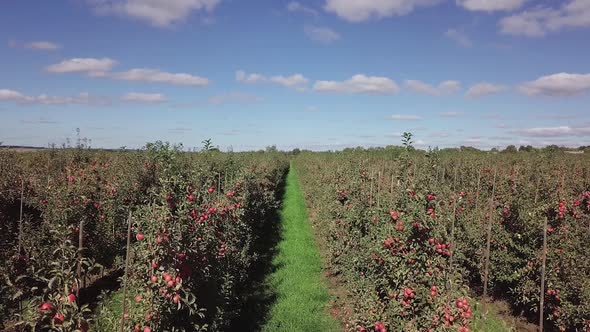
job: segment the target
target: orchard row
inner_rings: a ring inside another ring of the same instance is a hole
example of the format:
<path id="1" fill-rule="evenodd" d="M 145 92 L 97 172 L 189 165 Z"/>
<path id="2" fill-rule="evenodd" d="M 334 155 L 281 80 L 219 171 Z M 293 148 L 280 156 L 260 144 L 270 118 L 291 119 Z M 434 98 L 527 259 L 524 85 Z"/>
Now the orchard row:
<path id="1" fill-rule="evenodd" d="M 264 234 L 279 204 L 279 194 L 289 165 L 287 157 L 276 153 L 184 153 L 166 144 L 155 143 L 138 152 L 102 152 L 79 150 L 55 150 L 24 153 L 0 152 L 0 269 L 3 281 L 0 285 L 0 316 L 5 329 L 29 331 L 72 331 L 79 330 L 170 331 L 225 330 L 243 307 L 240 294 L 248 284 Z M 122 305 L 112 306 L 99 303 L 88 295 L 94 281 L 104 274 L 121 275 L 117 293 L 123 298 Z"/>
<path id="2" fill-rule="evenodd" d="M 590 234 L 590 159 L 583 155 L 528 153 L 504 153 L 496 154 L 462 151 L 374 151 L 359 150 L 334 153 L 302 153 L 295 160 L 320 242 L 325 245 L 331 269 L 349 295 L 339 313 L 349 331 L 470 331 L 474 314 L 472 297 L 481 295 L 502 298 L 515 305 L 514 310 L 543 323 L 546 330 L 573 331 L 590 331 L 590 248 L 587 241 Z"/>

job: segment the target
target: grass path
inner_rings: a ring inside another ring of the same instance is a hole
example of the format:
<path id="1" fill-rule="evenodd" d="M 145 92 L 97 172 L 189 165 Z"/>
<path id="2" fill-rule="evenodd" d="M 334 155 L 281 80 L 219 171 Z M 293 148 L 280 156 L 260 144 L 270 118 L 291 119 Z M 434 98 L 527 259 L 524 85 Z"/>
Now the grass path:
<path id="1" fill-rule="evenodd" d="M 278 245 L 278 253 L 273 262 L 274 270 L 268 280 L 276 294 L 276 300 L 271 307 L 266 323 L 261 330 L 265 332 L 284 331 L 312 331 L 316 332 L 341 330 L 338 322 L 327 313 L 326 309 L 330 296 L 323 276 L 321 259 L 308 221 L 308 217 L 304 200 L 297 175 L 293 167 L 291 167 L 287 178 L 282 210 L 280 214 L 282 226 L 282 238 Z"/>

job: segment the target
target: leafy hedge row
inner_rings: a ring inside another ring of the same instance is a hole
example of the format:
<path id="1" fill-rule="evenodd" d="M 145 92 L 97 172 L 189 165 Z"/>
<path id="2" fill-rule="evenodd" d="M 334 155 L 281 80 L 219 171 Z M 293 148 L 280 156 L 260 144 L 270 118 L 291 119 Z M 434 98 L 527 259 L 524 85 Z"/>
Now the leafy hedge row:
<path id="1" fill-rule="evenodd" d="M 332 270 L 339 275 L 352 298 L 349 312 L 342 313 L 351 330 L 427 331 L 468 330 L 472 313 L 468 295 L 481 294 L 484 283 L 488 226 L 491 225 L 488 288 L 491 295 L 504 298 L 515 304 L 514 309 L 532 317 L 538 314 L 544 218 L 548 220 L 548 230 L 544 317 L 552 328 L 560 330 L 588 331 L 590 319 L 590 267 L 587 263 L 590 252 L 585 240 L 590 234 L 590 206 L 588 202 L 590 183 L 590 164 L 585 156 L 529 154 L 506 154 L 496 155 L 462 152 L 434 152 L 360 151 L 319 154 L 302 153 L 295 161 L 309 205 L 316 215 L 314 227 L 327 247 Z"/>
<path id="2" fill-rule="evenodd" d="M 132 242 L 130 258 L 128 293 L 141 296 L 141 301 L 131 300 L 124 318 L 130 329 L 136 329 L 140 303 L 151 316 L 148 321 L 142 312 L 141 328 L 185 330 L 208 326 L 214 330 L 221 328 L 236 310 L 240 290 L 248 278 L 250 266 L 255 259 L 254 244 L 260 236 L 257 232 L 268 222 L 278 203 L 277 194 L 288 166 L 286 158 L 278 154 L 226 154 L 216 153 L 188 154 L 162 143 L 155 143 L 138 152 L 116 153 L 75 150 L 22 153 L 0 152 L 1 219 L 8 231 L 0 235 L 5 261 L 0 267 L 5 282 L 0 293 L 0 310 L 4 310 L 3 315 L 31 329 L 46 329 L 62 331 L 86 330 L 93 316 L 78 295 L 84 294 L 84 275 L 96 276 L 99 267 L 109 270 L 123 270 L 126 250 L 128 215 L 132 215 Z M 175 285 L 168 288 L 168 296 L 159 296 L 151 277 L 164 278 L 164 273 L 174 276 Z M 18 208 L 21 191 L 21 178 L 24 183 L 24 218 L 20 254 L 18 250 Z M 119 325 L 121 317 L 112 317 L 112 329 Z M 25 307 L 20 310 L 16 309 L 19 302 Z M 80 238 L 83 244 L 82 251 L 78 248 Z"/>

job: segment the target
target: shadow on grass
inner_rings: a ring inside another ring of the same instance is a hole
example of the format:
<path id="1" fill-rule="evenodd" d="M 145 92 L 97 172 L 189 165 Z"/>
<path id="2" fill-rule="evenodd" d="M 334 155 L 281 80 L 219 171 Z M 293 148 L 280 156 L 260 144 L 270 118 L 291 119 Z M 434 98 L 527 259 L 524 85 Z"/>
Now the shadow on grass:
<path id="1" fill-rule="evenodd" d="M 99 278 L 93 282 L 87 287 L 80 289 L 79 299 L 80 305 L 87 304 L 91 310 L 95 310 L 99 303 L 101 294 L 105 292 L 109 293 L 118 290 L 120 287 L 120 279 L 123 275 L 123 269 L 117 269 L 104 276 Z"/>
<path id="2" fill-rule="evenodd" d="M 479 276 L 478 270 L 471 270 L 468 275 L 475 277 L 468 281 L 472 296 L 477 298 L 481 302 L 479 306 L 485 309 L 485 312 L 491 312 L 491 321 L 496 320 L 501 320 L 513 327 L 519 332 L 538 331 L 538 315 L 529 308 L 521 305 L 517 305 L 511 297 L 510 293 L 511 285 L 504 285 L 498 284 L 490 293 L 486 300 L 483 296 L 483 282 Z M 485 319 L 480 319 L 484 327 L 489 325 L 493 326 L 485 328 L 476 325 L 477 331 L 496 331 L 492 328 L 495 323 Z"/>
<path id="3" fill-rule="evenodd" d="M 241 300 L 241 311 L 239 315 L 229 323 L 229 327 L 227 331 L 233 332 L 252 331 L 259 331 L 267 320 L 270 309 L 275 302 L 277 297 L 275 291 L 272 286 L 268 281 L 268 276 L 277 270 L 282 268 L 282 265 L 273 264 L 273 260 L 278 252 L 278 244 L 282 239 L 282 226 L 280 220 L 280 211 L 282 207 L 282 202 L 279 207 L 268 214 L 261 227 L 255 231 L 259 236 L 254 245 L 254 252 L 259 255 L 252 267 L 252 271 L 247 281 L 239 293 Z M 276 193 L 276 197 L 281 198 L 281 203 L 285 194 L 287 171 L 283 177 L 282 182 Z"/>

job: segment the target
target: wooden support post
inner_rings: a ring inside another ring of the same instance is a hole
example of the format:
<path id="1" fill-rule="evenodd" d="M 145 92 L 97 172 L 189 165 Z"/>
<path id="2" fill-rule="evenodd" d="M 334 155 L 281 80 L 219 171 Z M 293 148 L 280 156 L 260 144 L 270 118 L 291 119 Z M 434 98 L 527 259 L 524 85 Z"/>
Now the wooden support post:
<path id="1" fill-rule="evenodd" d="M 373 199 L 373 192 L 374 174 L 374 170 L 371 170 L 370 177 L 370 203 L 372 203 Z"/>
<path id="2" fill-rule="evenodd" d="M 23 212 L 24 190 L 24 179 L 21 178 L 21 187 L 20 206 L 19 223 L 18 246 L 18 256 L 22 255 L 22 243 L 23 221 Z M 19 314 L 20 312 L 19 321 L 20 321 L 22 316 L 23 310 L 23 303 L 22 296 L 19 296 L 19 302 L 18 300 L 19 308 Z M 20 326 L 19 330 L 23 328 L 21 327 Z"/>
<path id="3" fill-rule="evenodd" d="M 78 249 L 77 276 L 78 282 L 77 288 L 76 295 L 79 299 L 79 292 L 81 287 L 84 287 L 83 282 L 81 282 L 82 278 L 82 263 L 83 257 L 82 253 L 83 249 L 83 231 L 84 223 L 83 219 L 81 219 L 79 224 Z"/>
<path id="4" fill-rule="evenodd" d="M 451 245 L 450 250 L 450 256 L 449 261 L 450 269 L 453 270 L 454 250 L 454 245 L 455 247 L 454 240 L 455 227 L 456 217 L 456 204 L 457 198 L 456 189 L 457 171 L 457 167 L 455 167 L 454 172 L 454 177 L 452 189 L 453 191 L 452 198 L 453 196 L 453 214 L 451 220 L 452 220 L 451 229 L 451 234 L 449 244 Z M 448 279 L 449 286 L 452 290 L 452 284 L 450 280 L 451 279 Z"/>
<path id="5" fill-rule="evenodd" d="M 125 320 L 124 316 L 127 310 L 127 301 L 128 279 L 128 275 L 130 259 L 131 247 L 131 232 L 132 216 L 131 211 L 129 211 L 128 218 L 127 240 L 126 257 L 125 265 L 124 280 L 123 302 L 122 303 L 122 312 L 123 316 L 121 317 L 120 332 L 124 331 Z"/>
<path id="6" fill-rule="evenodd" d="M 19 257 L 21 255 L 22 245 L 22 238 L 23 218 L 23 211 L 24 191 L 24 181 L 25 180 L 21 179 L 21 187 L 20 206 L 19 225 L 18 246 L 18 253 Z"/>
<path id="7" fill-rule="evenodd" d="M 478 205 L 480 192 L 481 172 L 481 167 L 478 167 L 477 184 L 477 186 L 475 196 L 475 204 L 474 209 L 477 214 L 478 210 L 477 212 Z"/>
<path id="8" fill-rule="evenodd" d="M 487 229 L 486 249 L 485 256 L 484 279 L 483 291 L 483 295 L 484 299 L 487 298 L 488 288 L 489 275 L 490 255 L 491 239 L 493 216 L 495 196 L 495 192 L 496 170 L 494 172 L 494 178 L 492 186 L 492 194 L 490 199 L 489 214 Z"/>
<path id="9" fill-rule="evenodd" d="M 381 172 L 380 170 L 377 174 L 377 206 L 378 208 L 381 207 L 381 200 L 379 196 L 379 195 L 381 192 Z"/>
<path id="10" fill-rule="evenodd" d="M 543 332 L 544 328 L 544 306 L 545 284 L 545 280 L 547 248 L 547 217 L 544 218 L 543 233 L 543 242 L 542 257 L 541 276 L 540 293 L 539 316 L 539 332 Z"/>
<path id="11" fill-rule="evenodd" d="M 392 195 L 394 191 L 394 189 L 393 191 L 394 187 L 394 174 L 392 173 L 391 177 L 390 192 Z"/>
<path id="12" fill-rule="evenodd" d="M 221 193 L 221 173 L 218 173 L 218 177 L 217 190 L 217 196 L 220 197 Z"/>

